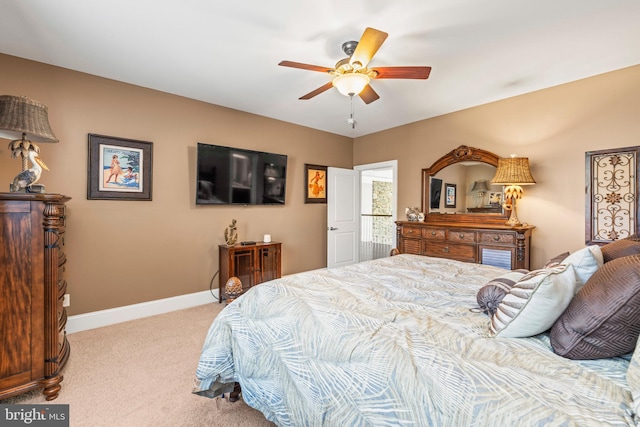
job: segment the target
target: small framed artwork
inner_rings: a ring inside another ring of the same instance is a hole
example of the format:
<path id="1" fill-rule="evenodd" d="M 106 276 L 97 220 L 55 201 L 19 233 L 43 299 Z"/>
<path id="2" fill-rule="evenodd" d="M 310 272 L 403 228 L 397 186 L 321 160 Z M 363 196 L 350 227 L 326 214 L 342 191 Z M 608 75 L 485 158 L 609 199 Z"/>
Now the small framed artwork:
<path id="1" fill-rule="evenodd" d="M 500 192 L 490 192 L 489 197 L 489 204 L 493 206 L 498 206 L 502 204 L 502 193 Z"/>
<path id="2" fill-rule="evenodd" d="M 139 200 L 150 201 L 152 197 L 152 143 L 148 142 L 94 134 L 89 134 L 89 146 L 87 199 L 94 200 Z"/>
<path id="3" fill-rule="evenodd" d="M 327 166 L 314 165 L 310 164 L 305 164 L 305 175 L 306 179 L 305 192 L 305 203 L 327 203 L 327 191 L 326 187 L 327 181 Z"/>
<path id="4" fill-rule="evenodd" d="M 448 208 L 455 208 L 456 206 L 456 184 L 445 183 L 445 207 Z"/>

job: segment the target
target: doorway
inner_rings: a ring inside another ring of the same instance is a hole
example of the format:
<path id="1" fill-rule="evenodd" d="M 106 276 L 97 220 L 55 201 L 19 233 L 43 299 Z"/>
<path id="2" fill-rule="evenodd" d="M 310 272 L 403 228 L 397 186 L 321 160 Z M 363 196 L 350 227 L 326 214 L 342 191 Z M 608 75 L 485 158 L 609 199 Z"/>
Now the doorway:
<path id="1" fill-rule="evenodd" d="M 397 212 L 397 160 L 357 166 L 353 169 L 359 172 L 360 200 L 360 240 L 359 261 L 365 261 L 389 256 L 391 249 L 396 248 L 396 231 L 395 220 Z"/>

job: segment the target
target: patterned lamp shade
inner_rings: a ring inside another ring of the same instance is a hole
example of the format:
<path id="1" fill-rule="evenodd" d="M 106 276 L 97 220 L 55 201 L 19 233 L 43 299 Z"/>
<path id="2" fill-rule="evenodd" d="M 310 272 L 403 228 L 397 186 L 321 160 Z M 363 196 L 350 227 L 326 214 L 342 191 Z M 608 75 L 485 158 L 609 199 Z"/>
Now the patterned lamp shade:
<path id="1" fill-rule="evenodd" d="M 15 140 L 24 138 L 26 140 L 37 142 L 49 142 L 56 143 L 59 141 L 53 133 L 48 120 L 48 108 L 43 104 L 23 96 L 0 95 L 0 137 Z"/>
<path id="2" fill-rule="evenodd" d="M 512 157 L 508 158 L 499 158 L 496 173 L 491 182 L 497 185 L 529 185 L 537 183 L 532 176 L 530 171 L 528 158 L 518 157 Z"/>

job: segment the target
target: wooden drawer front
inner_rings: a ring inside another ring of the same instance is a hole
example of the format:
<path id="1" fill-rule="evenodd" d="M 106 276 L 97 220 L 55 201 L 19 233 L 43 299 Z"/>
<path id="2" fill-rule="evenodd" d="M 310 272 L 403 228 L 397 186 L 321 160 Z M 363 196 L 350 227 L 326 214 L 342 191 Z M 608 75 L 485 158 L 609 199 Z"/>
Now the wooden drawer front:
<path id="1" fill-rule="evenodd" d="M 430 228 L 426 227 L 422 229 L 422 237 L 426 239 L 441 240 L 445 240 L 446 236 L 446 230 L 445 229 L 435 228 Z"/>
<path id="2" fill-rule="evenodd" d="M 421 235 L 421 229 L 420 227 L 408 226 L 404 226 L 402 229 L 402 236 L 411 237 L 420 237 Z"/>
<path id="3" fill-rule="evenodd" d="M 458 244 L 442 242 L 426 242 L 423 255 L 430 256 L 447 258 L 467 262 L 476 262 L 476 246 L 474 245 Z"/>
<path id="4" fill-rule="evenodd" d="M 479 238 L 480 243 L 505 244 L 514 245 L 516 242 L 515 234 L 508 232 L 481 232 Z"/>
<path id="5" fill-rule="evenodd" d="M 454 230 L 449 230 L 447 236 L 449 241 L 460 242 L 470 243 L 474 243 L 476 234 L 474 231 Z"/>
<path id="6" fill-rule="evenodd" d="M 401 252 L 403 253 L 419 255 L 422 254 L 422 244 L 420 239 L 406 239 L 406 238 L 402 240 L 402 245 Z"/>

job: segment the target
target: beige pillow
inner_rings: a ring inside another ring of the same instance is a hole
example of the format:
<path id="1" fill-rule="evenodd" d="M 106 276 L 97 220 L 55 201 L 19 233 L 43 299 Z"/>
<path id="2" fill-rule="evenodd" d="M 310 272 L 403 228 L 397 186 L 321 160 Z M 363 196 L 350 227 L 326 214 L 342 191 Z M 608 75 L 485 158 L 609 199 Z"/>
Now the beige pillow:
<path id="1" fill-rule="evenodd" d="M 573 265 L 576 273 L 576 278 L 577 284 L 575 292 L 577 293 L 585 284 L 592 275 L 604 264 L 602 251 L 599 245 L 590 245 L 571 254 L 560 263 L 565 264 L 569 264 Z"/>
<path id="2" fill-rule="evenodd" d="M 532 271 L 517 282 L 509 292 L 504 297 L 491 319 L 490 330 L 494 336 L 511 338 L 528 337 L 547 331 L 568 306 L 575 293 L 576 281 L 576 276 L 573 265 L 567 264 L 561 264 L 554 267 Z"/>

